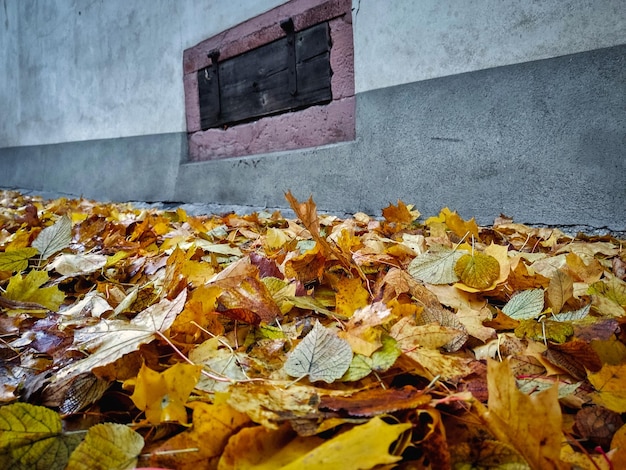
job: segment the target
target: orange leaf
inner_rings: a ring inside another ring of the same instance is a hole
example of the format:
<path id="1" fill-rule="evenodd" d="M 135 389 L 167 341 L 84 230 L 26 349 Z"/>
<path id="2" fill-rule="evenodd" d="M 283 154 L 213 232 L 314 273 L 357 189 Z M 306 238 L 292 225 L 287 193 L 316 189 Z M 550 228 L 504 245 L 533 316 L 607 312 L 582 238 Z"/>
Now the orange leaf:
<path id="1" fill-rule="evenodd" d="M 389 222 L 396 223 L 403 225 L 409 225 L 420 216 L 419 211 L 411 211 L 412 206 L 408 206 L 402 201 L 398 199 L 396 207 L 392 204 L 382 210 L 383 217 Z"/>

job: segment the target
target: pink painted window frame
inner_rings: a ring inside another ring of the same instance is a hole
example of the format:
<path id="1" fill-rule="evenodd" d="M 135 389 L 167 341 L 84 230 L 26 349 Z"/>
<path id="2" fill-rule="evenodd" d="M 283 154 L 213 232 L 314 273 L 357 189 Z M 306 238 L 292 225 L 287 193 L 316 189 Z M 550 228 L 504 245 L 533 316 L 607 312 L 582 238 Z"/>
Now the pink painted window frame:
<path id="1" fill-rule="evenodd" d="M 351 0 L 293 0 L 227 30 L 184 51 L 183 56 L 185 103 L 190 161 L 202 161 L 314 147 L 335 143 L 355 140 L 354 56 L 351 8 Z M 328 104 L 312 106 L 302 110 L 284 113 L 229 127 L 201 130 L 197 77 L 197 71 L 211 64 L 209 52 L 219 49 L 221 61 L 276 40 L 286 35 L 279 22 L 292 17 L 296 32 L 328 20 L 332 44 L 330 61 L 333 74 L 331 79 L 332 101 Z"/>

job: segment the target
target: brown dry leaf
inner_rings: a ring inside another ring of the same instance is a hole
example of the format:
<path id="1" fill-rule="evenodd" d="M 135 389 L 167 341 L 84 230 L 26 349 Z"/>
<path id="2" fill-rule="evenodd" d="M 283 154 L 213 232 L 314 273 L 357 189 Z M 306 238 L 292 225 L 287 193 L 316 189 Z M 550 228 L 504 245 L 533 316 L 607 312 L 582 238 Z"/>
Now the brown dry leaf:
<path id="1" fill-rule="evenodd" d="M 514 447 L 526 460 L 532 468 L 537 470 L 550 469 L 564 469 L 569 467 L 560 458 L 560 450 L 564 438 L 561 428 L 561 411 L 558 401 L 558 391 L 556 387 L 528 396 L 518 390 L 508 360 L 501 362 L 488 360 L 488 387 L 489 391 L 488 410 L 481 416 L 496 438 Z"/>
<path id="2" fill-rule="evenodd" d="M 241 382 L 232 385 L 228 391 L 229 395 L 228 402 L 232 407 L 240 412 L 245 413 L 255 422 L 272 429 L 277 429 L 282 422 L 292 419 L 314 416 L 317 412 L 317 403 L 319 403 L 319 391 L 316 387 L 295 384 L 285 388 L 289 382 L 280 383 Z"/>
<path id="3" fill-rule="evenodd" d="M 285 195 L 291 207 L 310 233 L 313 238 L 320 246 L 324 254 L 327 258 L 333 256 L 337 258 L 344 268 L 351 272 L 352 268 L 356 268 L 357 272 L 363 277 L 362 273 L 350 257 L 346 256 L 341 250 L 332 246 L 320 233 L 320 222 L 317 213 L 316 206 L 311 196 L 306 203 L 299 203 L 289 190 Z"/>
<path id="4" fill-rule="evenodd" d="M 563 269 L 559 269 L 551 279 L 547 291 L 547 302 L 549 307 L 551 307 L 554 314 L 558 314 L 566 303 L 573 297 L 573 280 Z"/>
<path id="5" fill-rule="evenodd" d="M 376 389 L 357 392 L 349 396 L 321 396 L 320 402 L 318 407 L 320 411 L 338 413 L 343 417 L 351 417 L 360 418 L 386 414 L 401 410 L 405 410 L 423 407 L 431 402 L 432 398 L 431 396 L 411 386 L 405 386 L 398 389 Z"/>
<path id="6" fill-rule="evenodd" d="M 392 204 L 382 210 L 382 215 L 388 222 L 395 223 L 402 225 L 409 225 L 420 216 L 419 211 L 413 211 L 413 206 L 411 205 L 407 206 L 402 200 L 397 200 L 397 207 Z"/>

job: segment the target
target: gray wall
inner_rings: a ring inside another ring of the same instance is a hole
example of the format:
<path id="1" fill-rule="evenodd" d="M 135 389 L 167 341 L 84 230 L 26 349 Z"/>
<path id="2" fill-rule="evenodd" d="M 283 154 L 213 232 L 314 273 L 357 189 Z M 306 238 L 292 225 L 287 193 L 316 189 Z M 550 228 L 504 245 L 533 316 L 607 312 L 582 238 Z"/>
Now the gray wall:
<path id="1" fill-rule="evenodd" d="M 626 174 L 624 166 L 626 142 L 626 18 L 623 0 L 544 0 L 540 1 L 490 0 L 459 2 L 452 0 L 353 0 L 353 11 L 357 105 L 357 138 L 354 142 L 313 149 L 191 164 L 186 162 L 182 50 L 283 2 L 278 0 L 239 0 L 216 2 L 209 0 L 99 0 L 1 0 L 0 13 L 0 186 L 69 193 L 110 200 L 161 200 L 285 207 L 283 192 L 290 188 L 300 197 L 313 196 L 323 210 L 379 213 L 382 207 L 401 198 L 430 216 L 445 205 L 490 224 L 501 211 L 523 223 L 580 225 L 626 232 Z"/>

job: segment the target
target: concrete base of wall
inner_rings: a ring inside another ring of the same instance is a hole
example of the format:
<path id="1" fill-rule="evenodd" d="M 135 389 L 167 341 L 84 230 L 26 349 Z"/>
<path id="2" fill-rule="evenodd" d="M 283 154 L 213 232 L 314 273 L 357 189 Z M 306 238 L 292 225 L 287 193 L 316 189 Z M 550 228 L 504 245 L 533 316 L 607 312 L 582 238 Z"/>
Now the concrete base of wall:
<path id="1" fill-rule="evenodd" d="M 481 224 L 490 224 L 501 212 L 522 223 L 603 228 L 614 232 L 626 231 L 626 45 L 578 54 L 463 74 L 357 94 L 356 141 L 310 149 L 196 163 L 180 162 L 186 151 L 184 135 L 176 134 L 32 147 L 0 149 L 0 186 L 59 191 L 110 200 L 161 200 L 275 207 L 287 207 L 283 192 L 291 189 L 298 198 L 313 196 L 320 209 L 333 212 L 364 212 L 379 216 L 382 208 L 401 199 L 416 206 L 424 215 L 434 215 L 445 205 L 467 217 L 475 216 Z"/>

